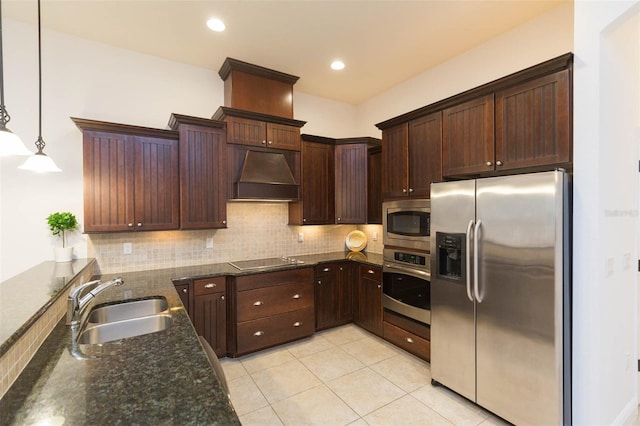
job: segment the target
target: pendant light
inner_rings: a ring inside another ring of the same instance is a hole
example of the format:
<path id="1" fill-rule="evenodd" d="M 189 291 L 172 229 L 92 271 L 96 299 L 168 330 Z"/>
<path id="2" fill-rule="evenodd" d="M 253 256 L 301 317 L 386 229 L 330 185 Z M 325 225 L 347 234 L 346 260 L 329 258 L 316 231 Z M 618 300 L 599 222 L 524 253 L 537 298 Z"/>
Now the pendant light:
<path id="1" fill-rule="evenodd" d="M 4 83 L 2 37 L 2 5 L 0 0 L 0 157 L 15 156 L 23 156 L 33 154 L 25 146 L 18 136 L 11 132 L 6 126 L 10 120 L 10 116 L 5 108 L 4 99 Z"/>
<path id="2" fill-rule="evenodd" d="M 59 172 L 62 170 L 57 167 L 53 160 L 43 152 L 45 145 L 45 143 L 42 137 L 42 66 L 41 43 L 41 23 L 40 0 L 37 1 L 38 9 L 38 58 L 39 72 L 38 76 L 39 84 L 39 133 L 38 138 L 35 144 L 38 150 L 36 153 L 27 158 L 25 162 L 17 168 L 41 173 L 48 172 Z"/>

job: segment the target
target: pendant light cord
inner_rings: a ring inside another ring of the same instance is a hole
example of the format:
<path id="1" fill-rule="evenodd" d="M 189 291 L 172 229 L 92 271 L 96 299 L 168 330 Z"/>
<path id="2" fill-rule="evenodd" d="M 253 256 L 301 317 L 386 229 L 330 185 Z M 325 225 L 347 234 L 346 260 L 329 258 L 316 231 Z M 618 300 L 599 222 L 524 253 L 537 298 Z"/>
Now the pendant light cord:
<path id="1" fill-rule="evenodd" d="M 42 66 L 41 43 L 41 5 L 40 0 L 37 1 L 38 9 L 38 70 L 39 92 L 39 133 L 38 138 L 35 144 L 38 149 L 38 153 L 42 153 L 45 146 L 45 143 L 42 137 Z"/>
<path id="2" fill-rule="evenodd" d="M 10 121 L 10 117 L 5 107 L 4 102 L 4 82 L 3 59 L 3 54 L 2 31 L 2 4 L 0 0 L 0 124 L 2 127 L 6 127 L 6 124 Z"/>

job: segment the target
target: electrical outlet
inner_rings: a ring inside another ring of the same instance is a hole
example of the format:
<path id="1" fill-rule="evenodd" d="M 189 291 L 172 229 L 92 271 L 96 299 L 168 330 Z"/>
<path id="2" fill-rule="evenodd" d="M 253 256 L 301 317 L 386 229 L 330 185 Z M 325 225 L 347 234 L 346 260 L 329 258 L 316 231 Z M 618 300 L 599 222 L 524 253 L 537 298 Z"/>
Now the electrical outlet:
<path id="1" fill-rule="evenodd" d="M 625 253 L 623 256 L 623 269 L 626 270 L 630 269 L 631 265 L 631 260 L 630 253 Z"/>
<path id="2" fill-rule="evenodd" d="M 213 248 L 214 243 L 213 242 L 213 237 L 207 237 L 206 240 L 205 246 L 208 250 L 209 249 Z"/>
<path id="3" fill-rule="evenodd" d="M 123 244 L 123 254 L 132 254 L 132 243 L 128 242 Z"/>
<path id="4" fill-rule="evenodd" d="M 132 290 L 125 290 L 123 294 L 123 298 L 126 299 L 131 299 L 133 297 L 133 293 Z"/>
<path id="5" fill-rule="evenodd" d="M 606 275 L 608 276 L 612 276 L 614 273 L 615 265 L 615 261 L 613 257 L 608 257 L 606 263 Z"/>
<path id="6" fill-rule="evenodd" d="M 299 232 L 298 235 L 297 240 L 300 244 L 301 243 L 304 241 L 304 236 L 303 232 Z"/>
<path id="7" fill-rule="evenodd" d="M 373 233 L 373 241 L 377 241 L 378 239 L 378 233 L 379 232 L 375 231 Z"/>

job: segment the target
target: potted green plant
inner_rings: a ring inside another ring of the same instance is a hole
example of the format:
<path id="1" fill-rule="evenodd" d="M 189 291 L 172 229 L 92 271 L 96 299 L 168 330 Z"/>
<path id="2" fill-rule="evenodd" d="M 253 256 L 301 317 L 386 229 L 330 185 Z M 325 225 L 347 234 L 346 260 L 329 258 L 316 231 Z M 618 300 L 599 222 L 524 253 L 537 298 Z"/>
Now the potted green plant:
<path id="1" fill-rule="evenodd" d="M 47 220 L 50 230 L 54 236 L 61 236 L 62 240 L 62 248 L 57 247 L 53 249 L 56 262 L 67 262 L 72 261 L 73 247 L 67 247 L 66 232 L 78 229 L 78 223 L 75 215 L 69 212 L 57 212 L 49 215 Z"/>

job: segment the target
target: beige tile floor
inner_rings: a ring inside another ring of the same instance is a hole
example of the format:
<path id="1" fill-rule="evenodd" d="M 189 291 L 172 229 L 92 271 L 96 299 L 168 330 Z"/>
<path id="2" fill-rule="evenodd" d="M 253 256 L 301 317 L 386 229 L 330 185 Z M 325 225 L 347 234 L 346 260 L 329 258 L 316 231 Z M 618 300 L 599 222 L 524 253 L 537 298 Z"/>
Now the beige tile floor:
<path id="1" fill-rule="evenodd" d="M 221 361 L 230 389 L 231 399 L 243 426 L 262 425 L 382 425 L 386 426 L 401 425 L 507 425 L 504 421 L 445 388 L 432 386 L 429 364 L 354 325 L 348 325 L 317 333 L 311 338 L 234 359 L 225 357 Z"/>

